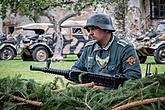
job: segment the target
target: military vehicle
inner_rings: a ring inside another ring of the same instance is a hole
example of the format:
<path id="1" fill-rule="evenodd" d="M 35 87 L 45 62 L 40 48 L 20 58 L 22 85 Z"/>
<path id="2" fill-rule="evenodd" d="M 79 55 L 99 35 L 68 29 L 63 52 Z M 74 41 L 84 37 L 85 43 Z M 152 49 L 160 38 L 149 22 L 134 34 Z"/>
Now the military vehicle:
<path id="1" fill-rule="evenodd" d="M 153 56 L 155 60 L 156 63 L 161 64 L 165 64 L 165 21 L 160 21 L 162 22 L 159 22 L 155 29 L 145 34 L 144 34 L 135 40 L 137 41 L 134 42 L 139 58 L 141 63 L 144 63 L 146 60 L 148 55 L 149 56 Z"/>
<path id="2" fill-rule="evenodd" d="M 31 23 L 33 24 L 22 25 L 24 26 L 19 26 L 18 29 L 20 28 L 21 29 L 24 31 L 34 31 L 35 34 L 26 36 L 24 35 L 23 39 L 21 42 L 21 47 L 22 49 L 21 56 L 24 61 L 32 60 L 37 61 L 46 61 L 48 57 L 49 58 L 52 57 L 56 42 L 54 39 L 53 28 L 53 24 L 47 23 Z M 61 31 L 64 39 L 64 43 L 62 53 L 64 55 L 74 54 L 78 56 L 80 56 L 85 43 L 85 42 L 89 40 L 89 38 L 86 30 L 84 29 L 83 28 L 85 24 L 85 21 L 72 21 L 70 20 L 63 23 L 62 23 L 61 27 Z"/>
<path id="3" fill-rule="evenodd" d="M 15 39 L 10 37 L 6 38 L 8 37 L 5 35 L 0 35 L 0 60 L 10 60 L 15 59 L 13 58 L 17 56 L 16 46 L 16 42 L 17 43 Z"/>
<path id="4" fill-rule="evenodd" d="M 63 35 L 64 41 L 63 50 L 62 54 L 65 55 L 73 54 L 78 56 L 79 58 L 83 50 L 83 48 L 86 42 L 89 42 L 87 41 L 91 40 L 90 36 L 89 36 L 87 31 L 84 28 L 84 27 L 86 24 L 86 20 L 78 21 L 73 21 L 69 20 L 71 21 L 66 21 L 63 23 L 62 23 L 61 27 L 61 31 Z"/>
<path id="5" fill-rule="evenodd" d="M 53 40 L 52 36 L 53 28 L 49 28 L 53 25 L 49 23 L 33 23 L 29 24 L 16 27 L 17 32 L 19 30 L 21 34 L 22 38 L 22 39 L 19 45 L 21 49 L 19 50 L 21 50 L 20 54 L 23 61 L 33 61 L 31 60 L 38 61 L 45 61 L 45 60 L 53 55 Z"/>

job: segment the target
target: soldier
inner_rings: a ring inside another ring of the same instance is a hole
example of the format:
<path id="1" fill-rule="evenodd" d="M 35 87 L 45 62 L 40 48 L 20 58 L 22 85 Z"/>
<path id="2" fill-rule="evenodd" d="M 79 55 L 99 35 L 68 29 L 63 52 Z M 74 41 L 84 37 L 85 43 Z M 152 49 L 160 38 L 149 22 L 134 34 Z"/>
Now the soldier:
<path id="1" fill-rule="evenodd" d="M 115 30 L 113 27 L 112 23 L 111 18 L 110 16 L 102 13 L 98 14 L 96 14 L 88 18 L 86 26 L 84 27 L 89 33 L 93 40 L 88 42 L 85 46 L 83 52 L 81 56 L 76 63 L 72 66 L 71 70 L 77 70 L 90 72 L 97 73 L 107 73 L 113 76 L 116 76 L 121 77 L 119 76 L 125 77 L 129 79 L 137 79 L 141 78 L 141 75 L 140 62 L 137 55 L 136 51 L 133 46 L 133 45 L 129 43 L 130 42 L 118 38 L 117 36 L 113 35 L 113 33 Z"/>

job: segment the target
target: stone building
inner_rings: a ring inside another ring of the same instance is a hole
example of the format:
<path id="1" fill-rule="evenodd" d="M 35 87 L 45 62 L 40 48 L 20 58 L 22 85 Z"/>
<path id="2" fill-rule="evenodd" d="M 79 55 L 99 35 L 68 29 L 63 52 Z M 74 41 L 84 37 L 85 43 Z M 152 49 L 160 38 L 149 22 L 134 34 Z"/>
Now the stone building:
<path id="1" fill-rule="evenodd" d="M 133 0 L 129 0 L 128 5 L 128 11 L 126 19 L 128 31 L 133 33 L 135 34 L 139 34 L 139 33 L 148 31 L 150 28 L 154 28 L 154 27 L 159 21 L 164 20 L 165 20 L 165 0 L 135 0 L 137 1 Z"/>
<path id="2" fill-rule="evenodd" d="M 126 31 L 128 33 L 132 33 L 138 35 L 149 30 L 149 28 L 154 27 L 158 21 L 163 20 L 165 20 L 165 0 L 128 0 L 128 6 L 127 15 L 125 18 L 125 30 L 122 31 Z M 0 19 L 0 33 L 2 33 L 2 32 L 6 34 L 13 32 L 16 26 L 30 23 L 33 22 L 28 19 L 28 18 L 24 16 L 18 15 L 15 18 L 13 14 L 8 14 L 8 17 L 2 21 L 2 19 Z M 56 10 L 51 12 L 55 15 L 55 19 L 59 19 L 60 18 L 67 14 L 66 10 L 58 8 Z M 80 19 L 86 19 L 91 13 L 95 13 L 90 9 L 81 16 L 72 18 L 77 20 Z M 49 22 L 49 20 L 45 17 L 41 17 L 40 22 Z M 111 12 L 115 12 L 115 10 L 111 10 Z M 113 18 L 112 18 L 113 20 L 115 19 Z M 60 10 L 60 14 L 59 12 Z M 115 27 L 117 27 L 116 25 Z"/>

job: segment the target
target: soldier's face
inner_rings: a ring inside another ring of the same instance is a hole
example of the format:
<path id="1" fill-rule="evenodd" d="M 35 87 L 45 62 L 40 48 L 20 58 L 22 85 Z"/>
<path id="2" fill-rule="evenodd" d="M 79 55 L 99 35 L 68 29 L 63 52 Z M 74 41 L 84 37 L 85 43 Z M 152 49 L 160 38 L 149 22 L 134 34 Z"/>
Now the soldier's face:
<path id="1" fill-rule="evenodd" d="M 101 41 L 106 37 L 104 37 L 106 33 L 105 31 L 99 28 L 95 27 L 90 27 L 88 28 L 89 32 L 89 33 L 93 40 L 96 40 L 97 42 Z"/>

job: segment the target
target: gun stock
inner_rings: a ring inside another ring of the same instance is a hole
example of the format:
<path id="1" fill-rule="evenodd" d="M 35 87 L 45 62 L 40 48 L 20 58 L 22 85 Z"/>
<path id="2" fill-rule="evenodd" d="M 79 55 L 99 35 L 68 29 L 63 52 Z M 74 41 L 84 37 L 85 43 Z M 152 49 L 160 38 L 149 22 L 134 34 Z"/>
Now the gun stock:
<path id="1" fill-rule="evenodd" d="M 56 69 L 44 67 L 40 67 L 32 66 L 31 64 L 30 69 L 30 70 L 39 71 L 55 74 L 64 76 L 67 79 L 74 82 L 79 83 L 87 83 L 94 82 L 95 84 L 95 85 L 107 87 L 111 87 L 116 88 L 121 84 L 123 84 L 123 82 L 127 80 L 127 78 L 121 77 L 114 77 L 109 74 L 101 73 L 102 74 L 87 72 L 79 71 L 63 70 Z"/>

